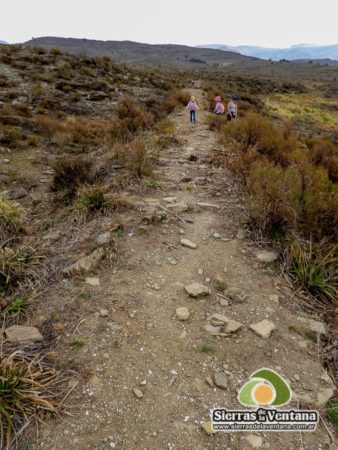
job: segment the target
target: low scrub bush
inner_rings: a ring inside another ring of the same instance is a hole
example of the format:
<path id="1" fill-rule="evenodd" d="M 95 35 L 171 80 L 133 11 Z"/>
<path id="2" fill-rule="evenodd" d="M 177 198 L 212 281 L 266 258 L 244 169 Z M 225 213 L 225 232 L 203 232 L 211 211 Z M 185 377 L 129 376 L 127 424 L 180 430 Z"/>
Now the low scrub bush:
<path id="1" fill-rule="evenodd" d="M 207 118 L 207 124 L 209 128 L 209 130 L 214 131 L 220 131 L 227 123 L 226 116 L 218 115 L 214 114 L 210 114 Z"/>
<path id="2" fill-rule="evenodd" d="M 73 197 L 76 193 L 78 187 L 82 184 L 90 183 L 93 179 L 93 168 L 92 161 L 88 158 L 80 156 L 63 156 L 56 161 L 54 165 L 54 174 L 51 188 L 53 192 L 64 191 L 67 197 Z"/>
<path id="3" fill-rule="evenodd" d="M 125 145 L 117 146 L 114 151 L 113 159 L 117 160 L 129 170 L 132 176 L 137 177 L 150 177 L 152 176 L 154 161 L 152 156 L 147 153 L 146 145 L 143 139 L 138 138 Z"/>
<path id="4" fill-rule="evenodd" d="M 133 99 L 129 97 L 124 97 L 120 102 L 117 108 L 117 115 L 120 120 L 122 120 L 128 130 L 133 133 L 138 130 L 144 130 L 149 128 L 153 123 L 153 117 L 151 113 L 143 108 Z"/>
<path id="5" fill-rule="evenodd" d="M 252 222 L 262 228 L 264 232 L 270 233 L 275 226 L 298 231 L 308 237 L 312 235 L 317 241 L 326 236 L 333 240 L 337 232 L 338 218 L 338 188 L 333 179 L 335 155 L 333 147 L 321 143 L 321 148 L 317 144 L 310 148 L 305 147 L 297 138 L 289 124 L 277 128 L 266 119 L 254 113 L 250 113 L 245 117 L 232 122 L 220 129 L 228 144 L 227 163 L 228 167 L 232 172 L 241 177 L 246 187 L 248 202 L 247 202 Z"/>

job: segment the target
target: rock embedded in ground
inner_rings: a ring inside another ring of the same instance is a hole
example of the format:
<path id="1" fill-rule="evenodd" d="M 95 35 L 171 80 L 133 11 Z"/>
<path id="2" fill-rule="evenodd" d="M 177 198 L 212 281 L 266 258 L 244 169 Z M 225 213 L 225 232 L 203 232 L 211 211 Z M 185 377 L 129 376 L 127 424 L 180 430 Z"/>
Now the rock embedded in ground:
<path id="1" fill-rule="evenodd" d="M 259 261 L 266 263 L 270 263 L 276 261 L 278 257 L 278 252 L 276 252 L 272 250 L 263 250 L 256 253 L 256 256 Z"/>
<path id="2" fill-rule="evenodd" d="M 194 298 L 197 298 L 205 296 L 210 294 L 210 288 L 206 286 L 199 283 L 192 283 L 190 284 L 185 286 L 185 290 L 188 294 L 190 296 Z"/>
<path id="3" fill-rule="evenodd" d="M 239 240 L 243 240 L 247 238 L 248 234 L 247 230 L 246 230 L 242 228 L 241 228 L 237 231 L 236 238 Z"/>
<path id="4" fill-rule="evenodd" d="M 208 375 L 205 379 L 205 381 L 212 389 L 214 386 L 214 384 L 212 378 L 209 376 Z"/>
<path id="5" fill-rule="evenodd" d="M 133 388 L 133 391 L 136 397 L 139 399 L 143 398 L 144 396 L 143 392 L 139 389 L 137 388 Z"/>
<path id="6" fill-rule="evenodd" d="M 256 333 L 256 334 L 262 338 L 268 338 L 271 334 L 276 328 L 276 326 L 270 321 L 266 319 L 263 320 L 255 324 L 250 325 L 250 329 Z"/>
<path id="7" fill-rule="evenodd" d="M 243 326 L 241 323 L 235 320 L 229 318 L 223 315 L 216 313 L 210 317 L 210 320 L 214 323 L 212 324 L 218 326 L 216 325 L 224 324 L 224 333 L 230 333 L 230 334 L 235 332 Z"/>
<path id="8" fill-rule="evenodd" d="M 8 191 L 7 196 L 10 200 L 20 199 L 25 197 L 28 195 L 28 191 L 25 189 L 21 187 L 15 187 L 17 188 L 13 188 Z"/>
<path id="9" fill-rule="evenodd" d="M 225 373 L 226 372 L 217 372 L 214 377 L 215 385 L 222 389 L 226 389 L 228 387 L 228 383 L 227 376 Z"/>
<path id="10" fill-rule="evenodd" d="M 184 321 L 188 320 L 190 316 L 190 314 L 188 308 L 184 307 L 178 307 L 176 310 L 176 314 L 179 320 Z"/>
<path id="11" fill-rule="evenodd" d="M 108 245 L 112 240 L 112 233 L 108 231 L 99 235 L 96 240 L 99 246 L 100 245 Z"/>
<path id="12" fill-rule="evenodd" d="M 162 199 L 164 202 L 169 203 L 174 203 L 176 202 L 178 198 L 176 197 L 166 197 Z"/>
<path id="13" fill-rule="evenodd" d="M 318 390 L 317 396 L 317 400 L 318 404 L 323 406 L 333 397 L 335 393 L 335 389 L 329 388 L 325 388 Z"/>
<path id="14" fill-rule="evenodd" d="M 86 284 L 90 285 L 91 286 L 96 287 L 100 285 L 100 279 L 98 278 L 87 277 L 85 280 Z"/>
<path id="15" fill-rule="evenodd" d="M 252 434 L 246 434 L 245 438 L 252 447 L 252 448 L 257 449 L 263 448 L 262 447 L 262 442 L 263 444 L 262 438 L 263 437 Z"/>
<path id="16" fill-rule="evenodd" d="M 318 333 L 324 335 L 328 334 L 327 333 L 325 325 L 323 322 L 315 321 L 315 320 L 302 317 L 297 317 L 297 325 L 298 327 L 299 323 L 304 324 L 304 328 L 313 332 Z"/>
<path id="17" fill-rule="evenodd" d="M 27 326 L 14 325 L 4 330 L 5 334 L 8 340 L 13 343 L 32 343 L 39 342 L 43 341 L 43 337 L 39 330 L 35 327 Z"/>
<path id="18" fill-rule="evenodd" d="M 206 434 L 211 435 L 215 434 L 215 432 L 213 428 L 212 422 L 210 421 L 206 422 L 202 422 L 201 424 L 201 427 Z"/>
<path id="19" fill-rule="evenodd" d="M 269 297 L 269 299 L 277 305 L 279 304 L 279 296 L 275 294 L 271 294 Z"/>
<path id="20" fill-rule="evenodd" d="M 104 248 L 100 248 L 95 250 L 89 255 L 81 259 L 67 267 L 63 270 L 63 274 L 67 276 L 76 275 L 78 274 L 91 272 L 93 270 L 97 267 L 100 261 L 104 257 L 105 253 Z"/>
<path id="21" fill-rule="evenodd" d="M 196 244 L 191 241 L 187 239 L 181 239 L 180 243 L 184 246 L 191 249 L 195 249 L 197 248 L 197 244 Z"/>
<path id="22" fill-rule="evenodd" d="M 100 309 L 100 317 L 107 317 L 108 315 L 108 310 L 106 309 Z"/>
<path id="23" fill-rule="evenodd" d="M 202 208 L 207 209 L 215 210 L 216 208 L 216 210 L 220 209 L 220 206 L 215 204 L 201 202 L 197 202 L 196 205 Z"/>
<path id="24" fill-rule="evenodd" d="M 175 212 L 180 213 L 185 212 L 189 210 L 189 206 L 187 204 L 183 203 L 175 203 L 167 205 L 167 209 Z"/>
<path id="25" fill-rule="evenodd" d="M 215 326 L 210 324 L 206 324 L 204 328 L 208 333 L 214 336 L 219 336 L 221 334 L 222 326 Z"/>

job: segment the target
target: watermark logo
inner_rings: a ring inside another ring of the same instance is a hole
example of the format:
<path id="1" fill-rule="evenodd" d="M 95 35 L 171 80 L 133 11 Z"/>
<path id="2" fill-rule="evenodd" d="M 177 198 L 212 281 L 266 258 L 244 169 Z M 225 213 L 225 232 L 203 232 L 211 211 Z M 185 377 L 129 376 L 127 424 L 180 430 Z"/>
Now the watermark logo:
<path id="1" fill-rule="evenodd" d="M 266 406 L 273 406 L 277 407 L 285 405 L 290 401 L 292 396 L 290 388 L 288 384 L 279 374 L 272 370 L 267 368 L 263 368 L 253 373 L 250 377 L 250 379 L 241 389 L 238 396 L 238 400 L 242 405 L 251 407 Z"/>
<path id="2" fill-rule="evenodd" d="M 285 406 L 291 401 L 292 393 L 289 385 L 286 380 L 273 370 L 266 368 L 262 368 L 252 374 L 249 379 L 240 390 L 238 395 L 238 399 L 241 404 L 249 408 L 245 410 L 229 410 L 226 408 L 217 408 L 212 411 L 212 426 L 214 431 L 265 431 L 315 431 L 319 418 L 318 412 L 314 410 L 279 409 L 279 407 Z"/>

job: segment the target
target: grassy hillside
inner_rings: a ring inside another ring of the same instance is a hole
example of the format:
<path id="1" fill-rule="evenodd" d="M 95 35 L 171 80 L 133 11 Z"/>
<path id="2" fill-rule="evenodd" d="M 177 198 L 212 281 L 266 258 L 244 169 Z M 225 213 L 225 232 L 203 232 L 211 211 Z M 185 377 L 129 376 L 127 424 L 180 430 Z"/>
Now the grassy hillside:
<path id="1" fill-rule="evenodd" d="M 137 64 L 160 65 L 189 66 L 207 65 L 209 66 L 214 64 L 227 65 L 253 59 L 231 52 L 225 52 L 220 50 L 208 49 L 202 49 L 180 45 L 153 45 L 127 41 L 105 41 L 82 39 L 50 37 L 42 37 L 27 41 L 25 45 L 45 47 L 50 49 L 55 47 L 68 52 L 85 54 L 89 56 L 108 56 L 117 61 Z"/>

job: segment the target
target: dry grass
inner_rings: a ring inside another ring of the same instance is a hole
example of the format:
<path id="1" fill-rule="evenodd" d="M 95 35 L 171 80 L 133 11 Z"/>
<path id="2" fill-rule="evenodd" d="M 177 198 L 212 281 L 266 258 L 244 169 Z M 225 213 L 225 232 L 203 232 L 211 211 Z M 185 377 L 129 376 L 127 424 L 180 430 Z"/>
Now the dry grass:
<path id="1" fill-rule="evenodd" d="M 16 202 L 11 200 L 4 196 L 0 196 L 0 235 L 1 241 L 11 237 L 19 232 L 23 224 L 25 217 L 25 212 L 23 208 Z"/>
<path id="2" fill-rule="evenodd" d="M 66 380 L 64 374 L 54 368 L 54 367 L 47 359 L 40 355 L 26 350 L 18 350 L 6 353 L 1 349 L 0 374 L 0 425 L 1 429 L 0 438 L 0 446 L 3 450 L 18 446 L 23 432 L 31 423 L 37 422 L 51 416 L 60 415 L 64 409 L 63 402 L 65 391 Z"/>
<path id="3" fill-rule="evenodd" d="M 64 191 L 68 197 L 74 197 L 79 186 L 82 184 L 90 183 L 93 179 L 92 162 L 90 159 L 82 156 L 63 156 L 56 161 L 54 165 L 54 174 L 51 188 L 53 192 Z"/>
<path id="4" fill-rule="evenodd" d="M 39 268 L 41 268 L 43 256 L 36 251 L 33 247 L 25 245 L 19 245 L 12 248 L 4 245 L 0 247 L 0 290 L 10 290 L 14 288 L 19 284 L 26 282 L 33 282 L 39 279 Z"/>

